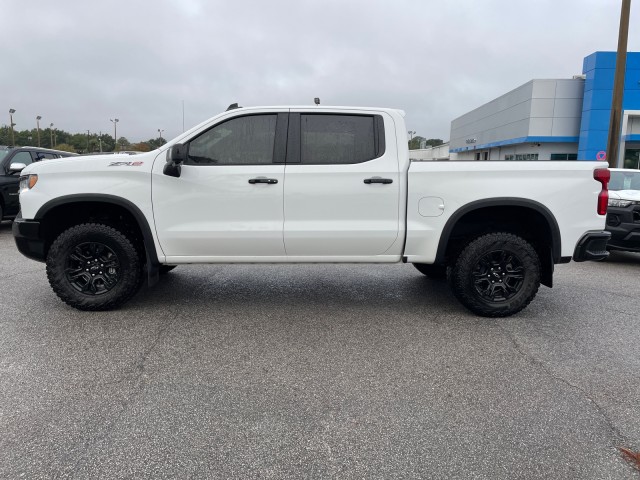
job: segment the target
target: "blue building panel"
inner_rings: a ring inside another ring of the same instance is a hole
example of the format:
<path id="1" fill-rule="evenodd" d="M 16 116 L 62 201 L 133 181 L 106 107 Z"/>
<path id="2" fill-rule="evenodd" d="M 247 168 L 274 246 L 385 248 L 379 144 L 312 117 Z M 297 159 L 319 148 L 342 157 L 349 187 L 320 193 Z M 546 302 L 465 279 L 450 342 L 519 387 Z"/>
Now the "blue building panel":
<path id="1" fill-rule="evenodd" d="M 632 90 L 640 90 L 640 69 L 631 69 L 627 67 L 625 78 L 625 82 L 624 87 L 625 92 Z"/>
<path id="2" fill-rule="evenodd" d="M 611 104 L 616 61 L 616 52 L 596 52 L 584 58 L 583 65 L 583 72 L 586 78 L 578 150 L 578 158 L 582 160 L 595 160 L 598 152 L 606 149 L 611 111 Z M 640 110 L 640 52 L 628 52 L 627 57 L 627 64 L 625 78 L 625 90 L 623 96 L 623 110 Z"/>
<path id="3" fill-rule="evenodd" d="M 583 105 L 590 105 L 592 109 L 601 110 L 605 110 L 610 109 L 612 100 L 612 90 L 590 90 L 589 92 L 585 91 L 583 102 Z"/>

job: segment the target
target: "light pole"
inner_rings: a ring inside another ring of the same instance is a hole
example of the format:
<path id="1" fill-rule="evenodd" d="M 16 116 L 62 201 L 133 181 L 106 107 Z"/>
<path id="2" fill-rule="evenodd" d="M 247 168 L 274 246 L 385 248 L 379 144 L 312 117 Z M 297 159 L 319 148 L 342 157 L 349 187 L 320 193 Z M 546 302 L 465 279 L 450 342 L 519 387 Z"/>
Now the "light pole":
<path id="1" fill-rule="evenodd" d="M 12 115 L 16 112 L 16 110 L 11 108 L 10 110 L 9 108 L 10 120 L 11 133 L 12 141 L 12 146 L 16 146 L 15 145 L 14 128 L 13 128 L 16 124 L 13 123 Z"/>
<path id="2" fill-rule="evenodd" d="M 110 119 L 114 126 L 114 153 L 117 149 L 117 124 L 119 121 L 118 117 L 114 119 Z"/>
<path id="3" fill-rule="evenodd" d="M 89 144 L 90 134 L 90 130 L 87 130 L 87 153 L 91 153 L 89 151 Z"/>
<path id="4" fill-rule="evenodd" d="M 413 135 L 416 134 L 416 131 L 408 131 L 408 133 L 410 136 L 410 140 L 412 140 Z"/>
<path id="5" fill-rule="evenodd" d="M 99 141 L 99 147 L 100 153 L 104 152 L 102 150 L 102 142 L 101 138 L 102 134 L 100 130 L 98 139 Z"/>
<path id="6" fill-rule="evenodd" d="M 165 130 L 161 129 L 158 129 L 159 137 L 161 145 L 162 143 L 162 132 Z"/>
<path id="7" fill-rule="evenodd" d="M 37 124 L 37 129 L 38 147 L 42 146 L 41 145 L 40 132 L 39 122 L 42 118 L 41 116 L 37 116 L 36 118 Z"/>
<path id="8" fill-rule="evenodd" d="M 51 148 L 54 148 L 53 133 L 53 128 L 54 124 L 52 122 L 50 125 L 50 142 Z"/>
<path id="9" fill-rule="evenodd" d="M 627 46 L 629 25 L 630 5 L 631 0 L 622 0 L 618 44 L 611 109 L 607 148 L 606 154 L 609 167 L 614 168 L 618 166 L 619 160 L 620 127 L 621 119 L 627 56 Z"/>

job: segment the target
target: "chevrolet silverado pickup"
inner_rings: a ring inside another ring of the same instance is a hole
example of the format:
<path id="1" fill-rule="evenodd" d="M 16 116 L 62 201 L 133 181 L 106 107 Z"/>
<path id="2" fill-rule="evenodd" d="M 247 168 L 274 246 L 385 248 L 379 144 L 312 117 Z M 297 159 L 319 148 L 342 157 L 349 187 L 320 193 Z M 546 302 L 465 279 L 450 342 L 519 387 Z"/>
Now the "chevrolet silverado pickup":
<path id="1" fill-rule="evenodd" d="M 554 265 L 571 261 L 598 260 L 607 256 L 606 244 L 610 234 L 604 230 L 608 196 L 609 171 L 604 163 L 571 161 L 559 162 L 422 162 L 409 160 L 404 113 L 395 109 L 351 107 L 233 107 L 181 135 L 159 149 L 135 157 L 114 155 L 60 159 L 28 165 L 21 173 L 20 200 L 21 212 L 12 227 L 18 249 L 29 258 L 45 262 L 48 279 L 54 292 L 66 303 L 81 310 L 103 310 L 118 307 L 132 297 L 143 281 L 152 286 L 162 273 L 184 263 L 410 263 L 428 277 L 447 277 L 456 298 L 474 314 L 493 317 L 509 316 L 529 305 L 541 284 L 551 287 Z"/>

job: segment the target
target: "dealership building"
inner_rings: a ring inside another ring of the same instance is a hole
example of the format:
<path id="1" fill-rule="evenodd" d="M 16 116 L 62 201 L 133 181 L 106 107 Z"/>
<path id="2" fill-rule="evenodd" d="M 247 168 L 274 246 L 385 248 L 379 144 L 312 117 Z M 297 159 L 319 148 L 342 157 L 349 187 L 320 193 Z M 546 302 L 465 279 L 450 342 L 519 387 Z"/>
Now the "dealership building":
<path id="1" fill-rule="evenodd" d="M 438 148 L 438 152 L 428 149 L 422 152 L 412 151 L 411 158 L 444 159 L 443 152 L 448 146 L 448 158 L 456 160 L 595 160 L 602 157 L 607 145 L 616 58 L 616 52 L 596 52 L 584 58 L 582 75 L 577 75 L 570 79 L 545 79 L 533 80 L 451 121 L 450 144 Z M 635 168 L 640 167 L 640 52 L 628 52 L 625 79 L 619 165 Z"/>

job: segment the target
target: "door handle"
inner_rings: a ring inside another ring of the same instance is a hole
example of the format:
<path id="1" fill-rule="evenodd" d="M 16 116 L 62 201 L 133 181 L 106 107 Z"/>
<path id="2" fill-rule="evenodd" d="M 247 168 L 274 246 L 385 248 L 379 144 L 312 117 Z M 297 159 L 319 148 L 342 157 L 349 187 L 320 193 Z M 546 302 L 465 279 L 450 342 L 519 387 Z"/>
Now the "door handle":
<path id="1" fill-rule="evenodd" d="M 248 182 L 250 184 L 256 184 L 260 183 L 269 184 L 277 184 L 279 180 L 270 178 L 263 177 L 259 177 L 257 178 L 249 179 Z"/>
<path id="2" fill-rule="evenodd" d="M 367 184 L 372 184 L 376 183 L 381 184 L 390 184 L 394 181 L 392 179 L 377 177 L 371 177 L 373 178 L 364 179 L 364 183 Z"/>

